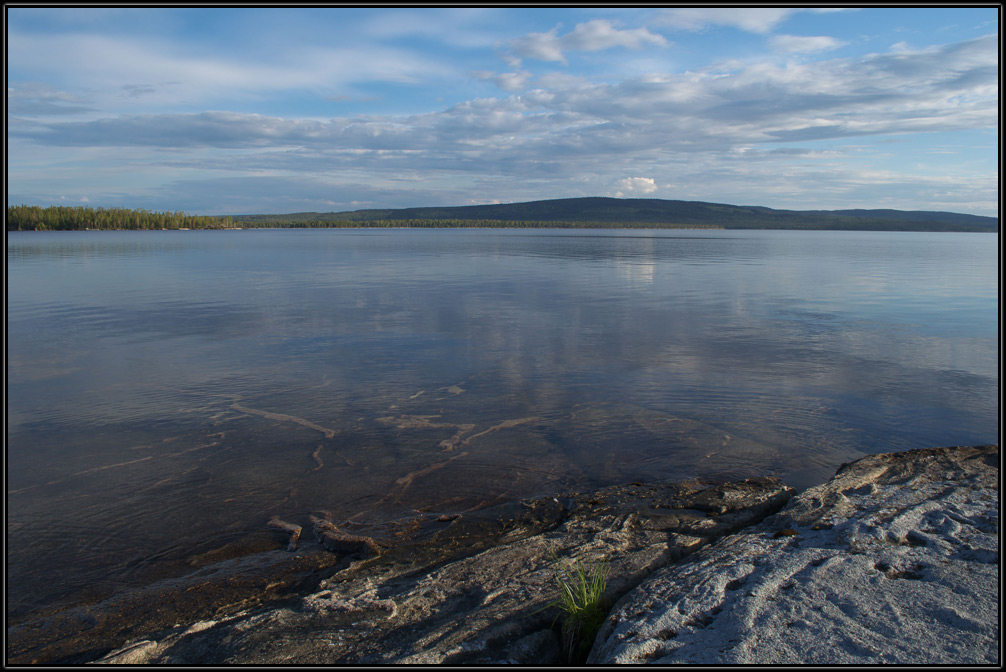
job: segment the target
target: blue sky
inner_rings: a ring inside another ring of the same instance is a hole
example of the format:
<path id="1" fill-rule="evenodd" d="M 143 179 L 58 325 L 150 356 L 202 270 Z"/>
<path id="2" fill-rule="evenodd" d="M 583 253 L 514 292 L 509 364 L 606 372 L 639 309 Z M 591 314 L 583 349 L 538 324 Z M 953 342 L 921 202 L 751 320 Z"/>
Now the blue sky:
<path id="1" fill-rule="evenodd" d="M 178 210 L 200 214 L 277 213 L 491 203 L 586 196 L 696 200 L 795 209 L 883 208 L 937 210 L 998 215 L 999 7 L 802 9 L 798 8 L 39 8 L 7 7 L 8 105 L 8 204 L 73 205 Z"/>

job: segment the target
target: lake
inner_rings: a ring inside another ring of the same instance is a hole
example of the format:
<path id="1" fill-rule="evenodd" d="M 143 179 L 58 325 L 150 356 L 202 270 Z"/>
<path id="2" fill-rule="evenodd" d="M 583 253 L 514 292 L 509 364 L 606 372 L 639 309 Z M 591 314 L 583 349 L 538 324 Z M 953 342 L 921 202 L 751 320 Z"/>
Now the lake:
<path id="1" fill-rule="evenodd" d="M 799 490 L 827 480 L 840 464 L 866 454 L 935 446 L 999 443 L 998 234 L 819 231 L 407 230 L 401 229 L 7 233 L 7 614 L 13 620 L 50 606 L 92 600 L 208 563 L 219 549 L 261 533 L 272 515 L 302 524 L 310 512 L 324 510 L 349 531 L 385 538 L 415 515 L 459 512 L 513 499 L 639 480 L 778 476 Z"/>

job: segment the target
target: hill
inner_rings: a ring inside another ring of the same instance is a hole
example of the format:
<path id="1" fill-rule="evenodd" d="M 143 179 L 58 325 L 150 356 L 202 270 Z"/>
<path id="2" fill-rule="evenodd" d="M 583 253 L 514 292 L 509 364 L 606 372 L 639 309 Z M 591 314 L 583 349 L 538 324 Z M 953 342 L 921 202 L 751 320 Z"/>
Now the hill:
<path id="1" fill-rule="evenodd" d="M 441 207 L 418 207 L 398 209 L 377 209 L 324 213 L 309 212 L 280 215 L 240 215 L 232 217 L 236 225 L 249 227 L 430 226 L 538 227 L 655 228 L 708 227 L 731 229 L 798 229 L 998 232 L 999 218 L 945 212 L 872 209 L 796 211 L 754 206 L 740 206 L 706 202 L 654 199 L 626 199 L 588 197 L 536 201 L 520 203 Z"/>

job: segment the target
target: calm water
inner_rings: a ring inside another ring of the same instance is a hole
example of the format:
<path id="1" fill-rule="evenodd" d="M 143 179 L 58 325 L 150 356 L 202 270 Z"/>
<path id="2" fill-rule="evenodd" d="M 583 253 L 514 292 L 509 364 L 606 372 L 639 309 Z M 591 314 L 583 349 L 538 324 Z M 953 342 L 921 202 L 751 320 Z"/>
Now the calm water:
<path id="1" fill-rule="evenodd" d="M 799 489 L 826 480 L 840 463 L 870 453 L 934 446 L 999 442 L 998 236 L 989 234 L 738 231 L 307 230 L 303 231 L 7 233 L 7 610 L 14 617 L 48 604 L 103 597 L 112 590 L 191 570 L 204 554 L 261 533 L 271 515 L 302 523 L 311 511 L 326 510 L 348 528 L 381 537 L 415 514 L 460 511 L 506 499 L 634 480 L 778 475 Z"/>

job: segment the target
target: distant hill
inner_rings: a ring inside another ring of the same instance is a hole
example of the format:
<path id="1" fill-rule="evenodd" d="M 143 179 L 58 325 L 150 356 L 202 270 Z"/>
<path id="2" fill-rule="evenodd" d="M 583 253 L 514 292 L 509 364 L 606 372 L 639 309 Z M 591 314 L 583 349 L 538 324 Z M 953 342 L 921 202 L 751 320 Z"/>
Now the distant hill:
<path id="1" fill-rule="evenodd" d="M 887 209 L 868 210 L 864 209 L 852 209 L 850 210 L 822 211 L 805 211 L 809 214 L 827 214 L 845 216 L 892 219 L 901 221 L 934 222 L 947 222 L 962 226 L 972 226 L 982 230 L 987 230 L 990 226 L 997 230 L 998 226 L 998 219 L 996 218 L 957 213 L 937 211 L 903 211 Z"/>
<path id="2" fill-rule="evenodd" d="M 235 225 L 251 227 L 428 226 L 540 227 L 657 228 L 708 227 L 731 229 L 816 229 L 849 230 L 958 231 L 998 232 L 999 218 L 946 212 L 867 209 L 824 211 L 779 210 L 760 206 L 741 206 L 704 202 L 655 199 L 626 199 L 587 197 L 536 201 L 520 203 L 465 206 L 362 210 L 326 213 L 295 213 L 283 215 L 240 215 L 232 217 Z"/>

